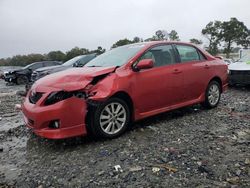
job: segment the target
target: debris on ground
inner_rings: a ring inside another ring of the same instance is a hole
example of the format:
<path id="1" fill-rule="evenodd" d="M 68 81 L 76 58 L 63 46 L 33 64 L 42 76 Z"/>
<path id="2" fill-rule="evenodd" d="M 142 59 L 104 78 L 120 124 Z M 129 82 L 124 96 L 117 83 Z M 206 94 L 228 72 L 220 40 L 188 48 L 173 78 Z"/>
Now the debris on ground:
<path id="1" fill-rule="evenodd" d="M 114 168 L 116 172 L 123 172 L 123 171 L 120 165 L 115 165 Z"/>
<path id="2" fill-rule="evenodd" d="M 20 111 L 21 109 L 21 105 L 19 104 L 15 104 L 15 108 L 13 108 L 17 111 Z"/>
<path id="3" fill-rule="evenodd" d="M 178 171 L 177 169 L 169 166 L 170 165 L 164 164 L 157 164 L 152 166 L 156 166 L 153 168 L 157 168 L 158 170 L 158 168 L 162 168 L 169 171 L 169 172 L 173 172 L 174 173 Z"/>
<path id="4" fill-rule="evenodd" d="M 152 170 L 153 173 L 158 173 L 160 170 L 161 169 L 157 167 L 153 167 Z"/>
<path id="5" fill-rule="evenodd" d="M 133 167 L 129 168 L 129 171 L 132 172 L 137 172 L 142 170 L 142 167 L 138 166 Z"/>
<path id="6" fill-rule="evenodd" d="M 232 184 L 237 184 L 239 181 L 239 177 L 236 176 L 236 177 L 227 178 L 226 181 Z"/>

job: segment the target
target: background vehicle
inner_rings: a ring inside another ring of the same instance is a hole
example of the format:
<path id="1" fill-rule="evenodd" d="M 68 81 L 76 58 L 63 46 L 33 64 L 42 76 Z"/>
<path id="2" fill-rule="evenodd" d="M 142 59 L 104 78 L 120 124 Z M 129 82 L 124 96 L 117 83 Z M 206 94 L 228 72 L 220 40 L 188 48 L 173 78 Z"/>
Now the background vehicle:
<path id="1" fill-rule="evenodd" d="M 229 84 L 232 85 L 236 84 L 249 85 L 250 83 L 250 54 L 245 54 L 242 58 L 238 60 L 234 63 L 229 65 L 228 67 L 229 77 Z"/>
<path id="2" fill-rule="evenodd" d="M 229 65 L 233 63 L 233 60 L 231 59 L 223 59 L 226 64 Z"/>
<path id="3" fill-rule="evenodd" d="M 206 108 L 213 108 L 217 106 L 220 100 L 221 93 L 227 88 L 227 65 L 221 60 L 214 57 L 197 47 L 187 43 L 173 42 L 158 42 L 138 43 L 115 48 L 97 57 L 88 63 L 82 68 L 67 70 L 47 76 L 35 82 L 25 99 L 22 108 L 25 122 L 36 134 L 46 138 L 57 139 L 87 134 L 87 132 L 99 137 L 114 138 L 122 134 L 131 122 L 174 109 L 198 103 L 202 103 Z"/>
<path id="4" fill-rule="evenodd" d="M 67 61 L 61 65 L 59 65 L 48 67 L 40 68 L 34 71 L 33 72 L 31 76 L 31 80 L 30 82 L 26 84 L 25 89 L 26 90 L 25 93 L 26 94 L 32 86 L 35 81 L 47 75 L 58 72 L 74 67 L 81 67 L 85 65 L 88 62 L 93 59 L 98 55 L 94 53 L 93 54 L 83 55 L 78 56 L 71 59 Z"/>
<path id="5" fill-rule="evenodd" d="M 244 57 L 245 56 L 250 56 L 250 49 L 240 49 L 239 53 L 239 57 L 240 59 Z"/>
<path id="6" fill-rule="evenodd" d="M 28 65 L 22 68 L 16 70 L 6 71 L 4 73 L 4 80 L 7 82 L 11 82 L 15 83 L 19 85 L 20 84 L 25 84 L 29 82 L 31 78 L 32 71 L 33 71 L 39 68 L 44 67 L 58 65 L 60 65 L 60 62 L 58 61 L 44 61 L 40 62 L 36 62 Z"/>
<path id="7" fill-rule="evenodd" d="M 31 78 L 32 83 L 33 82 L 47 75 L 57 72 L 65 70 L 72 67 L 81 67 L 85 65 L 88 62 L 97 56 L 94 52 L 93 54 L 83 55 L 78 56 L 71 59 L 60 65 L 53 66 L 36 69 L 37 70 L 33 71 Z"/>

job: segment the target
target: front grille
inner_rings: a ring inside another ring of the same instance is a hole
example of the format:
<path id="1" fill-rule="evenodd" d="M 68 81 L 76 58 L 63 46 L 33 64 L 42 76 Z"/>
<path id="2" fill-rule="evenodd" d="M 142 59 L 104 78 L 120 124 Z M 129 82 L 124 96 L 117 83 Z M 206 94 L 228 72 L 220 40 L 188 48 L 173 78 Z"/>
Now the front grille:
<path id="1" fill-rule="evenodd" d="M 247 71 L 236 70 L 238 71 L 234 70 L 229 71 L 231 72 L 231 75 L 250 75 L 250 71 L 246 70 Z"/>
<path id="2" fill-rule="evenodd" d="M 39 92 L 32 93 L 32 91 L 29 97 L 29 99 L 30 103 L 35 104 L 38 102 L 41 97 L 42 97 L 43 93 Z"/>

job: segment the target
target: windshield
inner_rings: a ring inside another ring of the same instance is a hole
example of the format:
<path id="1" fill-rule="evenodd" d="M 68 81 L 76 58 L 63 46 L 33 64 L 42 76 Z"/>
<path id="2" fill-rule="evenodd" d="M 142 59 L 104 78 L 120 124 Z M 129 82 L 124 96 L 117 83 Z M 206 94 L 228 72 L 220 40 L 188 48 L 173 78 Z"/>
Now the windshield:
<path id="1" fill-rule="evenodd" d="M 105 67 L 120 66 L 124 64 L 138 52 L 145 46 L 142 44 L 135 44 L 133 45 L 125 45 L 127 46 L 118 47 L 107 52 L 99 56 L 92 60 L 84 66 L 91 67 Z"/>
<path id="2" fill-rule="evenodd" d="M 24 67 L 22 67 L 22 69 L 26 69 L 30 68 L 35 64 L 33 63 L 31 64 L 29 64 Z"/>
<path id="3" fill-rule="evenodd" d="M 250 61 L 250 54 L 246 54 L 246 55 L 242 57 L 242 58 L 237 61 L 241 62 L 245 62 Z"/>
<path id="4" fill-rule="evenodd" d="M 78 56 L 76 57 L 75 57 L 69 60 L 62 64 L 64 66 L 73 66 L 74 63 L 83 57 L 84 56 Z"/>

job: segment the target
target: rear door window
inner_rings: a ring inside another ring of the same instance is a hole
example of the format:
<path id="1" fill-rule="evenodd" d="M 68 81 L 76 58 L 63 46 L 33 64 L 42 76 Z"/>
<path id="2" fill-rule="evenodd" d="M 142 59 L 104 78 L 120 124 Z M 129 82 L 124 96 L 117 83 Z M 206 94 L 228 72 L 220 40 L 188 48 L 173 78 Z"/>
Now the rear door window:
<path id="1" fill-rule="evenodd" d="M 197 51 L 197 49 L 191 46 L 185 45 L 176 45 L 177 51 L 178 51 L 181 62 L 185 62 L 196 61 L 204 60 L 205 58 L 202 54 Z"/>

